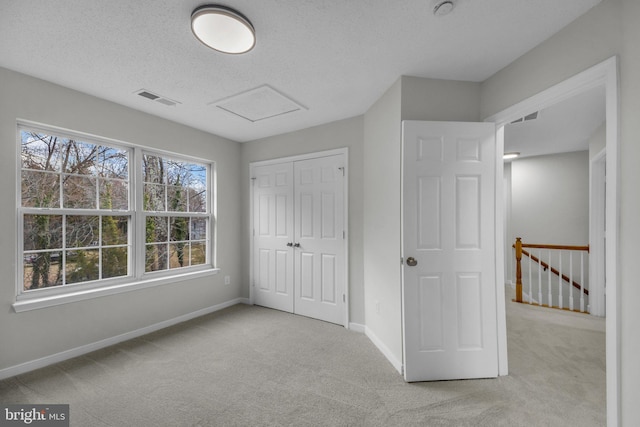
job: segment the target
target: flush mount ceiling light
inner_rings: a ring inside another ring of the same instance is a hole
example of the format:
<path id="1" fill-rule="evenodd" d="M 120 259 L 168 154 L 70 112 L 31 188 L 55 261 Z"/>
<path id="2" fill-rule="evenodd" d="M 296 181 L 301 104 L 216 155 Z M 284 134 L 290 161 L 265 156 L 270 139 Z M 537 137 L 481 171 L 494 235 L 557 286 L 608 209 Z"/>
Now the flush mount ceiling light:
<path id="1" fill-rule="evenodd" d="M 254 46 L 256 41 L 254 28 L 250 21 L 242 14 L 228 7 L 217 5 L 206 5 L 196 8 L 193 12 L 191 18 L 191 27 L 193 32 L 197 39 L 207 46 L 217 51 L 232 54 L 240 54 L 250 51 Z"/>
<path id="2" fill-rule="evenodd" d="M 517 158 L 520 154 L 519 152 L 511 152 L 507 153 L 504 153 L 503 158 L 505 160 L 509 160 Z"/>

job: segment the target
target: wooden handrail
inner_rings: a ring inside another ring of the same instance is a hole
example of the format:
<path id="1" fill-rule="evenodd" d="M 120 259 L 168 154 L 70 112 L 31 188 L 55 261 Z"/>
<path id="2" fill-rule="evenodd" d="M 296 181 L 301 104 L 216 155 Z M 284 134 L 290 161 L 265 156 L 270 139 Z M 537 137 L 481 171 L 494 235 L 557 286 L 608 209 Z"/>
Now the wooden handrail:
<path id="1" fill-rule="evenodd" d="M 588 245 L 584 246 L 559 245 L 539 244 L 528 244 L 522 243 L 521 246 L 523 248 L 529 248 L 548 249 L 565 250 L 580 251 L 584 251 L 589 252 L 590 247 Z"/>
<path id="2" fill-rule="evenodd" d="M 589 252 L 589 246 L 552 245 L 536 244 L 526 244 L 522 243 L 521 238 L 517 236 L 515 244 L 511 247 L 515 248 L 516 264 L 516 302 L 523 302 L 522 297 L 522 273 L 521 260 L 523 254 L 527 256 L 534 261 L 538 263 L 546 269 L 550 269 L 552 273 L 558 276 L 561 276 L 563 280 L 569 283 L 576 288 L 582 290 L 585 295 L 589 295 L 588 290 L 584 288 L 564 274 L 560 275 L 560 272 L 556 269 L 532 255 L 527 251 L 522 248 L 550 249 L 563 250 L 584 251 Z"/>

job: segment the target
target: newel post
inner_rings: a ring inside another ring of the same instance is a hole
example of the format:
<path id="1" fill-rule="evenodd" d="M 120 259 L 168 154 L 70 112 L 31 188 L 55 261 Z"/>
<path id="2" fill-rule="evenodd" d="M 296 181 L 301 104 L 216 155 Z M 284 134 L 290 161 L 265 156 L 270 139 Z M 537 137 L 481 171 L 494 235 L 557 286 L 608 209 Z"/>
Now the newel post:
<path id="1" fill-rule="evenodd" d="M 522 242 L 520 237 L 517 237 L 515 244 L 516 268 L 516 302 L 522 302 L 522 270 L 521 266 L 522 252 Z"/>

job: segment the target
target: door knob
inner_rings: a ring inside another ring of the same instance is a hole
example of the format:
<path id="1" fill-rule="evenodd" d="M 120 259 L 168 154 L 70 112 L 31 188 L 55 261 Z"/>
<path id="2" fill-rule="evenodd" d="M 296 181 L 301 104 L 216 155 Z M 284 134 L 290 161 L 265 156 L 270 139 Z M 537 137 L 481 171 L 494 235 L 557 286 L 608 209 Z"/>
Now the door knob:
<path id="1" fill-rule="evenodd" d="M 408 257 L 406 261 L 406 264 L 409 266 L 416 266 L 418 263 L 416 259 L 412 257 Z"/>
<path id="2" fill-rule="evenodd" d="M 293 246 L 297 248 L 301 247 L 300 246 L 300 243 L 295 243 Z"/>
<path id="3" fill-rule="evenodd" d="M 288 242 L 286 245 L 286 246 L 291 247 L 293 246 L 293 243 L 292 242 Z"/>

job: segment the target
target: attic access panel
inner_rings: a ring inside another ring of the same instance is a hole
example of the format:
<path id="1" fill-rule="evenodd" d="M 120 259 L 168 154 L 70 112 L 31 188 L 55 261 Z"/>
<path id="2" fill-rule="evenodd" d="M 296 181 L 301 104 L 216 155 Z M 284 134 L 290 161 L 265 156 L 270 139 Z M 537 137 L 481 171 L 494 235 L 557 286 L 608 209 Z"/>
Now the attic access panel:
<path id="1" fill-rule="evenodd" d="M 267 85 L 264 85 L 245 92 L 214 102 L 210 104 L 228 112 L 241 117 L 249 121 L 254 122 L 305 109 L 306 108 Z"/>

